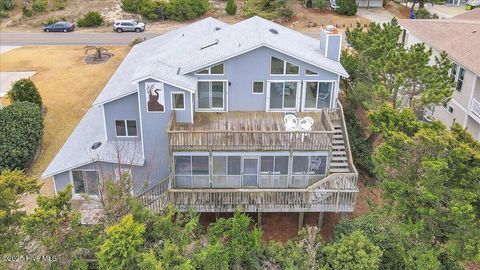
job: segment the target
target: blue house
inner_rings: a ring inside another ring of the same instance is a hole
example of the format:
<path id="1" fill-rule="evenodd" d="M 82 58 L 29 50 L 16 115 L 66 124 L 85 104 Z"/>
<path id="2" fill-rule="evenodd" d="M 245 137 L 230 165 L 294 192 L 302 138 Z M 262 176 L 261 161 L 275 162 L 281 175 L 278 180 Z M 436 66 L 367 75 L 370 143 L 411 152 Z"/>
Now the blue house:
<path id="1" fill-rule="evenodd" d="M 332 26 L 320 32 L 320 41 L 258 17 L 254 17 L 233 25 L 226 24 L 213 18 L 207 18 L 134 46 L 42 176 L 53 176 L 56 190 L 62 190 L 71 182 L 74 186 L 73 193 L 75 197 L 83 193 L 95 197 L 100 193 L 99 183 L 106 178 L 114 179 L 127 172 L 133 180 L 133 194 L 141 199 L 145 205 L 158 212 L 169 204 L 174 204 L 181 212 L 191 208 L 201 212 L 231 212 L 238 208 L 248 212 L 353 212 L 356 198 L 358 174 L 352 162 L 343 112 L 338 99 L 340 77 L 349 76 L 339 61 L 341 50 L 341 34 Z"/>

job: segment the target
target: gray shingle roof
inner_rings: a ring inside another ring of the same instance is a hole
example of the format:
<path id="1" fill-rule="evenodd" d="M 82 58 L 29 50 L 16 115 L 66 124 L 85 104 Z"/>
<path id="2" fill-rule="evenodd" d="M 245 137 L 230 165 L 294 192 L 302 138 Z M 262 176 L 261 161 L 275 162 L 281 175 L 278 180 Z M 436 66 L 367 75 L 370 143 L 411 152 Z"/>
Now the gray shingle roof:
<path id="1" fill-rule="evenodd" d="M 401 25 L 410 31 L 424 42 L 434 48 L 440 51 L 446 51 L 451 59 L 475 73 L 480 75 L 480 16 L 474 20 L 461 19 L 455 17 L 451 19 L 422 19 L 410 20 L 404 19 L 398 21 Z"/>
<path id="2" fill-rule="evenodd" d="M 144 162 L 141 143 L 137 141 L 107 141 L 105 136 L 102 106 L 97 106 L 136 92 L 137 88 L 135 82 L 150 77 L 156 78 L 178 87 L 192 91 L 196 90 L 196 78 L 188 73 L 249 51 L 262 46 L 266 46 L 343 76 L 348 77 L 347 73 L 340 63 L 326 58 L 320 48 L 319 41 L 315 39 L 258 17 L 253 17 L 232 26 L 212 18 L 207 18 L 192 24 L 164 34 L 134 46 L 94 102 L 93 107 L 88 111 L 62 148 L 47 168 L 42 177 L 48 177 L 95 161 L 118 162 L 117 151 L 121 148 L 121 163 L 132 165 L 142 166 Z M 96 150 L 92 150 L 91 145 L 96 142 L 101 142 L 102 146 Z M 216 41 L 216 45 L 202 49 L 202 46 Z M 270 29 L 275 29 L 279 34 L 271 33 Z"/>
<path id="3" fill-rule="evenodd" d="M 189 90 L 195 91 L 196 87 L 195 78 L 187 74 L 204 67 L 249 51 L 262 46 L 266 46 L 304 61 L 341 75 L 348 78 L 347 73 L 340 63 L 327 58 L 320 49 L 318 40 L 259 17 L 253 17 L 236 24 L 230 25 L 212 18 L 208 18 L 175 30 L 136 45 L 124 60 L 96 100 L 93 105 L 102 104 L 137 91 L 133 81 L 147 77 L 155 77 Z M 217 41 L 216 45 L 203 49 L 202 46 L 213 43 Z M 278 34 L 271 33 L 269 29 L 275 29 Z"/>
<path id="4" fill-rule="evenodd" d="M 43 178 L 51 176 L 71 169 L 97 161 L 101 161 L 115 163 L 119 163 L 138 166 L 143 166 L 144 160 L 142 149 L 141 142 L 137 141 L 106 141 L 104 128 L 103 113 L 103 107 L 94 107 L 89 109 L 78 125 L 42 175 Z M 92 150 L 91 147 L 95 142 L 99 142 L 103 144 L 95 150 Z"/>

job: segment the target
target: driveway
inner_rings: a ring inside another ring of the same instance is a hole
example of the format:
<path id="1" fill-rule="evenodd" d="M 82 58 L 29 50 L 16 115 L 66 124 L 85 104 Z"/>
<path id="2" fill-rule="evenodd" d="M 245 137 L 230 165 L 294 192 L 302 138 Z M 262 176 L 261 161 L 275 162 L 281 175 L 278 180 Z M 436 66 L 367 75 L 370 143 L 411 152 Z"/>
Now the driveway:
<path id="1" fill-rule="evenodd" d="M 356 15 L 364 17 L 374 22 L 379 23 L 387 23 L 391 21 L 391 20 L 394 16 L 387 10 L 381 7 L 379 8 L 358 8 L 357 13 Z"/>

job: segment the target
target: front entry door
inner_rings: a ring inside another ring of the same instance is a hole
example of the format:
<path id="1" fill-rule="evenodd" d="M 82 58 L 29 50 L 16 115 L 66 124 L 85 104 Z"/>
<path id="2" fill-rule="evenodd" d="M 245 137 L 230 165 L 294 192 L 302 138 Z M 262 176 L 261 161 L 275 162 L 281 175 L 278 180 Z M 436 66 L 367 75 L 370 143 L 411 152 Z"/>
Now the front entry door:
<path id="1" fill-rule="evenodd" d="M 260 158 L 254 157 L 245 157 L 247 158 L 243 158 L 243 165 L 242 182 L 242 186 L 245 187 L 256 187 L 258 184 L 258 173 L 259 165 L 258 167 L 259 159 Z"/>

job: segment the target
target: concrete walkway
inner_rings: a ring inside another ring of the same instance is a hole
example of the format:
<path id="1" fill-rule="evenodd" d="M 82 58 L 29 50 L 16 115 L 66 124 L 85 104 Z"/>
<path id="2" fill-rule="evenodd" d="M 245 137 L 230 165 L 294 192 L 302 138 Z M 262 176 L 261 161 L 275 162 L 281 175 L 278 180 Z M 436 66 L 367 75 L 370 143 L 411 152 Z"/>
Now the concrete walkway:
<path id="1" fill-rule="evenodd" d="M 441 18 L 450 18 L 464 13 L 467 11 L 465 7 L 465 5 L 456 6 L 448 5 L 436 5 L 426 4 L 425 7 L 430 13 L 435 13 Z"/>
<path id="2" fill-rule="evenodd" d="M 379 23 L 386 23 L 391 22 L 391 20 L 394 16 L 388 11 L 381 7 L 379 8 L 358 8 L 357 13 L 356 15 L 364 17 L 374 22 Z"/>

